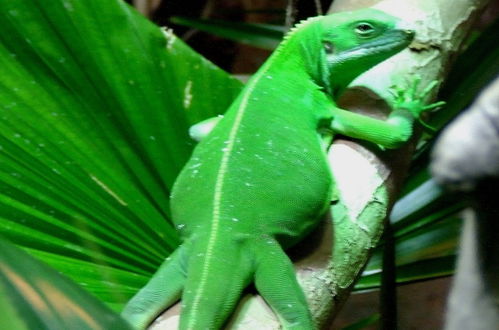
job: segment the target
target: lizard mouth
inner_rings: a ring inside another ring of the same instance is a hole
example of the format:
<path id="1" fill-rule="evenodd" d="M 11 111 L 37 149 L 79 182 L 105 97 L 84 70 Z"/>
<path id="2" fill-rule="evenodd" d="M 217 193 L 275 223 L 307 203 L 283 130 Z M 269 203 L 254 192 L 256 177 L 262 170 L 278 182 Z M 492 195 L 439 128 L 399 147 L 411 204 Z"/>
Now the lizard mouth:
<path id="1" fill-rule="evenodd" d="M 409 45 L 414 38 L 415 33 L 411 30 L 401 29 L 390 30 L 374 40 L 367 41 L 353 48 L 337 53 L 326 55 L 326 63 L 327 71 L 324 75 L 326 80 L 324 84 L 331 95 L 336 95 L 351 81 L 360 74 L 386 59 L 394 55 Z M 341 83 L 346 84 L 344 87 L 338 87 L 338 82 L 333 80 L 337 77 L 339 72 L 343 80 Z"/>

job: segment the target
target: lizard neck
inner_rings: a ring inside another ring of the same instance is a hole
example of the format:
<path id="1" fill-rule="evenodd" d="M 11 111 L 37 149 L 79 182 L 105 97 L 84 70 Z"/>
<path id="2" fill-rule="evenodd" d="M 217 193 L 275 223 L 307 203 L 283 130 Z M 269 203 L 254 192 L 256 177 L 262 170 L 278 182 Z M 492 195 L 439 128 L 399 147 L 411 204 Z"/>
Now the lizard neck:
<path id="1" fill-rule="evenodd" d="M 323 37 L 321 21 L 323 17 L 312 17 L 293 28 L 267 62 L 268 68 L 265 70 L 272 74 L 282 74 L 291 77 L 304 77 L 319 87 L 327 94 L 331 96 L 336 96 L 338 90 L 343 90 L 353 78 L 350 78 L 340 72 L 332 72 L 328 66 L 324 55 L 323 42 Z M 330 79 L 333 73 L 335 79 Z"/>
<path id="2" fill-rule="evenodd" d="M 271 56 L 262 68 L 263 71 L 276 76 L 281 76 L 285 79 L 305 79 L 328 92 L 331 90 L 329 80 L 322 77 L 329 77 L 328 67 L 322 58 L 322 41 L 321 22 L 322 16 L 310 18 L 298 24 L 285 36 L 284 40 Z"/>

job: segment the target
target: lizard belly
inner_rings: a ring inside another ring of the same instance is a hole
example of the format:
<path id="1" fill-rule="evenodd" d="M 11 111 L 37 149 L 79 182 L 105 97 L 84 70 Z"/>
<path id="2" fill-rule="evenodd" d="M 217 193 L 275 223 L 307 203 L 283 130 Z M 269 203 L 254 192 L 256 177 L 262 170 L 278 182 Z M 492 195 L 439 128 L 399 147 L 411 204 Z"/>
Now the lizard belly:
<path id="1" fill-rule="evenodd" d="M 266 157 L 261 161 L 261 167 L 254 168 L 244 167 L 247 160 L 241 158 L 239 170 L 240 176 L 235 173 L 227 178 L 234 182 L 226 187 L 227 197 L 223 204 L 228 216 L 240 218 L 244 232 L 250 232 L 261 235 L 271 235 L 279 239 L 280 243 L 286 246 L 290 246 L 305 235 L 316 225 L 326 209 L 330 198 L 331 184 L 330 174 L 325 160 L 322 154 L 306 148 L 295 147 L 282 151 L 286 156 Z M 230 206 L 237 202 L 239 204 L 237 209 L 231 211 Z M 236 195 L 238 199 L 230 197 Z M 319 145 L 316 151 L 320 151 Z"/>

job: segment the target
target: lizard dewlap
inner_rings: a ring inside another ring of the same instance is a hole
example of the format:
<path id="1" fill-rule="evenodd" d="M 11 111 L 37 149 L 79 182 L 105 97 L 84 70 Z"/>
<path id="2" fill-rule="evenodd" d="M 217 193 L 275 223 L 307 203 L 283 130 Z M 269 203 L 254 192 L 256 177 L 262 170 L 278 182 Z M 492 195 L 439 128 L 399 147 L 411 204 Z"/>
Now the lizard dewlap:
<path id="1" fill-rule="evenodd" d="M 397 28 L 400 20 L 381 11 L 367 9 L 312 18 L 299 24 L 288 35 L 271 57 L 252 78 L 223 117 L 207 121 L 209 129 L 198 126 L 191 130 L 201 140 L 175 182 L 171 198 L 172 218 L 184 242 L 164 263 L 148 284 L 129 302 L 122 315 L 137 328 L 144 328 L 162 311 L 180 299 L 182 303 L 180 329 L 220 329 L 231 314 L 245 287 L 253 282 L 259 292 L 276 314 L 284 329 L 315 329 L 304 294 L 299 286 L 291 262 L 283 250 L 299 241 L 317 224 L 328 208 L 333 184 L 326 156 L 327 147 L 335 133 L 370 141 L 386 147 L 397 147 L 411 136 L 413 122 L 424 109 L 415 102 L 408 102 L 403 111 L 394 110 L 387 120 L 377 120 L 339 109 L 334 102 L 335 97 L 358 75 L 405 48 L 413 38 L 415 32 Z M 401 104 L 416 95 L 401 95 Z"/>

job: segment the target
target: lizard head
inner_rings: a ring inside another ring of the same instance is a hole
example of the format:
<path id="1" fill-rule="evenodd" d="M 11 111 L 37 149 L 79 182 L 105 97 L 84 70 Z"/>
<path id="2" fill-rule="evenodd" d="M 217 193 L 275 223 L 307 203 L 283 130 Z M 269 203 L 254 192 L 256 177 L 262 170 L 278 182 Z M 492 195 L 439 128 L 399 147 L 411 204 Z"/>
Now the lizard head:
<path id="1" fill-rule="evenodd" d="M 401 20 L 378 10 L 372 9 L 365 9 L 357 11 L 339 13 L 323 17 L 321 21 L 319 58 L 318 63 L 319 77 L 318 81 L 329 93 L 336 94 L 342 91 L 356 77 L 377 64 L 399 52 L 410 44 L 414 37 L 414 31 L 405 28 Z"/>

